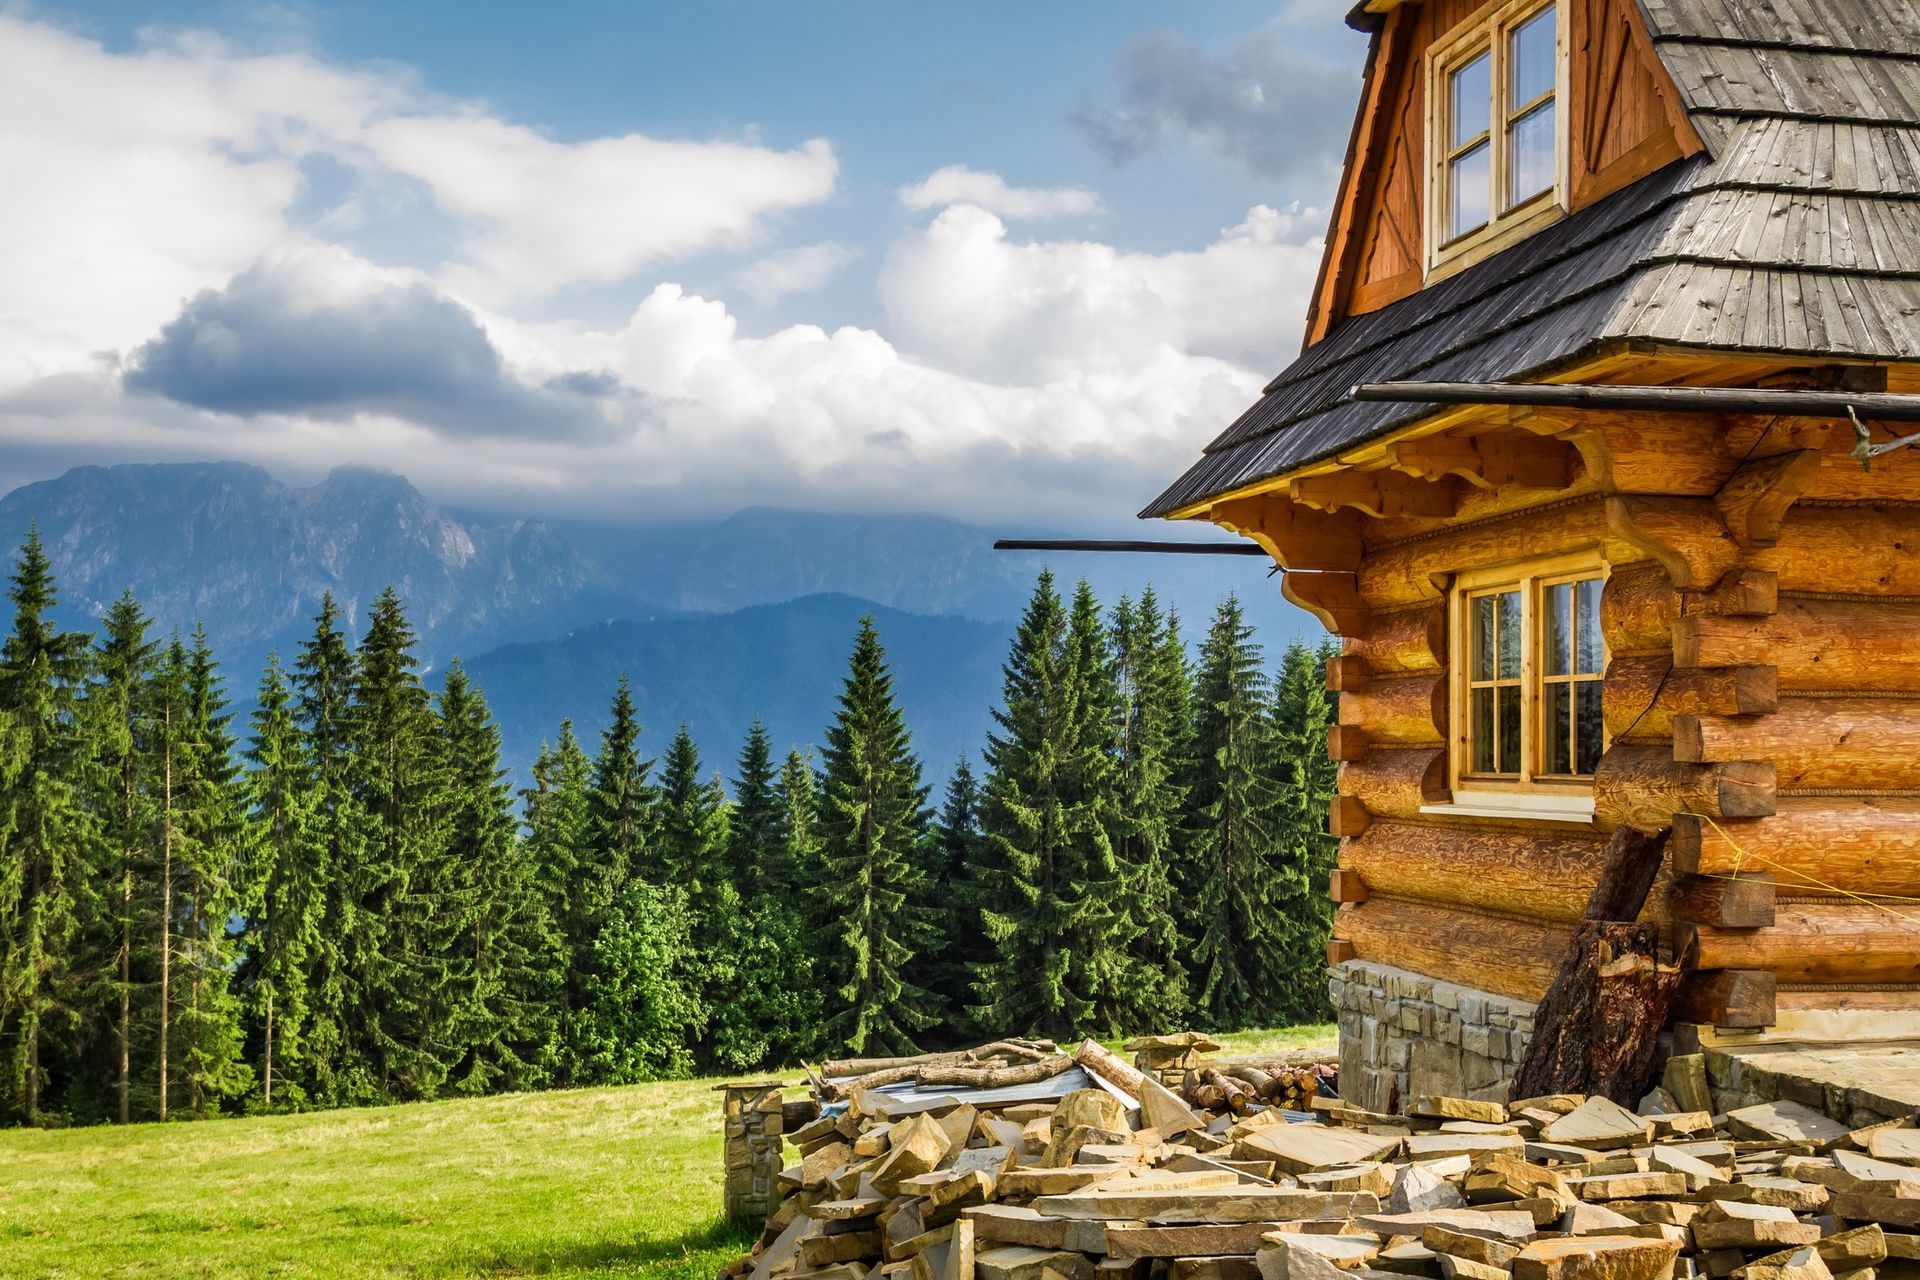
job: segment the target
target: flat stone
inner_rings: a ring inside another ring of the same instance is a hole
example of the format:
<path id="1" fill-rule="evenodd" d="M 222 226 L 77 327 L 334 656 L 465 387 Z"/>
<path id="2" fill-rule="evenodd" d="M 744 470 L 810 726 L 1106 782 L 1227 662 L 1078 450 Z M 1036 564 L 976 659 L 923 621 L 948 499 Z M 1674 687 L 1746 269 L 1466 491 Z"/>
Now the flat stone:
<path id="1" fill-rule="evenodd" d="M 1920 1200 L 1870 1193 L 1842 1193 L 1834 1194 L 1830 1203 L 1831 1210 L 1836 1217 L 1861 1222 L 1874 1222 L 1884 1226 L 1912 1229 L 1920 1229 Z"/>
<path id="2" fill-rule="evenodd" d="M 1563 1226 L 1568 1233 L 1575 1236 L 1614 1234 L 1634 1234 L 1631 1229 L 1641 1225 L 1619 1212 L 1598 1204 L 1580 1203 L 1574 1205 L 1569 1211 Z"/>
<path id="3" fill-rule="evenodd" d="M 1755 1204 L 1776 1206 L 1802 1213 L 1820 1212 L 1828 1206 L 1831 1192 L 1825 1186 L 1792 1179 L 1759 1175 L 1749 1175 L 1736 1182 L 1712 1185 L 1699 1192 L 1699 1198 L 1711 1200 L 1737 1200 Z"/>
<path id="4" fill-rule="evenodd" d="M 1290 1237 L 1265 1243 L 1254 1257 L 1262 1280 L 1342 1280 L 1346 1274 L 1324 1255 Z"/>
<path id="5" fill-rule="evenodd" d="M 1151 1076 L 1144 1076 L 1139 1093 L 1139 1098 L 1147 1124 L 1168 1137 L 1205 1128 L 1205 1120 L 1179 1096 Z"/>
<path id="6" fill-rule="evenodd" d="M 974 1260 L 975 1274 L 980 1280 L 1047 1280 L 1047 1273 L 1052 1272 L 1060 1276 L 1084 1280 L 1091 1275 L 1091 1264 L 1084 1254 L 1063 1250 L 1050 1250 L 1020 1246 L 1001 1246 L 976 1252 Z"/>
<path id="7" fill-rule="evenodd" d="M 1728 1201 L 1717 1201 L 1704 1207 L 1691 1222 L 1696 1247 L 1703 1250 L 1774 1248 L 1817 1243 L 1822 1233 L 1818 1225 L 1800 1222 L 1789 1209 Z"/>
<path id="8" fill-rule="evenodd" d="M 1888 1257 L 1887 1236 L 1876 1223 L 1826 1236 L 1814 1247 L 1830 1271 L 1843 1274 L 1878 1265 Z M 1758 1259 L 1757 1263 L 1777 1262 L 1785 1258 L 1791 1250 Z"/>
<path id="9" fill-rule="evenodd" d="M 1417 1161 L 1460 1155 L 1474 1157 L 1500 1152 L 1519 1154 L 1524 1153 L 1525 1141 L 1517 1132 L 1496 1134 L 1439 1132 L 1413 1135 L 1404 1141 L 1408 1158 Z"/>
<path id="10" fill-rule="evenodd" d="M 1713 1166 L 1695 1156 L 1671 1146 L 1657 1145 L 1647 1151 L 1649 1169 L 1677 1174 L 1684 1179 L 1687 1190 L 1696 1192 L 1711 1186 L 1727 1182 L 1726 1176 Z"/>
<path id="11" fill-rule="evenodd" d="M 1831 1280 L 1832 1274 L 1815 1247 L 1801 1247 L 1796 1249 L 1774 1254 L 1746 1265 L 1737 1274 L 1748 1280 Z"/>
<path id="12" fill-rule="evenodd" d="M 1509 1119 L 1505 1104 L 1495 1101 L 1481 1101 L 1438 1095 L 1418 1096 L 1407 1109 L 1407 1114 L 1418 1117 L 1445 1120 L 1474 1121 L 1489 1123 L 1504 1123 Z"/>
<path id="13" fill-rule="evenodd" d="M 1811 1108 L 1797 1102 L 1781 1101 L 1740 1108 L 1727 1113 L 1728 1125 L 1736 1137 L 1777 1142 L 1810 1142 L 1820 1146 L 1846 1139 L 1850 1132 L 1846 1126 Z"/>
<path id="14" fill-rule="evenodd" d="M 1212 1223 L 1169 1226 L 1145 1226 L 1134 1224 L 1111 1223 L 1105 1229 L 1105 1243 L 1108 1256 L 1120 1258 L 1151 1258 L 1193 1256 L 1254 1255 L 1261 1248 L 1263 1236 L 1283 1230 L 1285 1223 L 1276 1222 Z"/>
<path id="15" fill-rule="evenodd" d="M 979 1244 L 1003 1244 L 1052 1249 L 1064 1248 L 1067 1220 L 1042 1214 L 1028 1207 L 995 1204 L 971 1208 L 965 1211 L 964 1218 L 974 1224 L 976 1240 Z"/>
<path id="16" fill-rule="evenodd" d="M 1294 1175 L 1302 1188 L 1331 1191 L 1364 1191 L 1372 1193 L 1384 1200 L 1390 1196 L 1394 1184 L 1396 1171 L 1394 1166 L 1375 1161 Z"/>
<path id="17" fill-rule="evenodd" d="M 1875 1159 L 1910 1164 L 1920 1164 L 1920 1129 L 1905 1128 L 1901 1129 L 1876 1129 L 1868 1135 L 1867 1150 Z"/>
<path id="18" fill-rule="evenodd" d="M 1354 1129 L 1315 1124 L 1277 1124 L 1245 1137 L 1236 1145 L 1235 1154 L 1240 1159 L 1272 1160 L 1280 1171 L 1299 1173 L 1390 1157 L 1398 1150 L 1401 1139 L 1396 1135 L 1374 1135 Z"/>
<path id="19" fill-rule="evenodd" d="M 1571 1239 L 1535 1241 L 1514 1258 L 1513 1280 L 1665 1280 L 1680 1249 L 1670 1241 L 1611 1236 L 1590 1236 Z"/>
<path id="20" fill-rule="evenodd" d="M 1466 1197 L 1475 1203 L 1488 1203 L 1546 1196 L 1566 1204 L 1573 1196 L 1564 1177 L 1554 1170 L 1525 1160 L 1508 1153 L 1497 1153 L 1476 1159 L 1464 1181 Z"/>
<path id="21" fill-rule="evenodd" d="M 1410 1213 L 1428 1210 L 1460 1208 L 1465 1206 L 1466 1200 L 1459 1189 L 1430 1166 L 1419 1164 L 1401 1166 L 1386 1201 L 1387 1211 L 1394 1213 Z"/>
<path id="22" fill-rule="evenodd" d="M 1276 1187 L 1245 1187 L 1217 1190 L 1135 1190 L 1100 1188 L 1071 1194 L 1039 1197 L 1032 1206 L 1041 1213 L 1070 1218 L 1128 1219 L 1166 1223 L 1255 1222 L 1361 1215 L 1378 1212 L 1378 1197 L 1358 1192 L 1316 1192 Z"/>
<path id="23" fill-rule="evenodd" d="M 1421 1243 L 1434 1252 L 1488 1266 L 1510 1269 L 1513 1258 L 1520 1252 L 1521 1246 L 1512 1242 L 1455 1230 L 1438 1224 L 1429 1224 L 1421 1231 Z"/>
<path id="24" fill-rule="evenodd" d="M 1569 1179 L 1568 1185 L 1581 1200 L 1593 1201 L 1624 1200 L 1675 1197 L 1685 1194 L 1688 1190 L 1685 1178 L 1679 1173 L 1663 1172 L 1625 1172 Z"/>
<path id="25" fill-rule="evenodd" d="M 1653 1130 L 1650 1122 L 1602 1096 L 1593 1096 L 1545 1128 L 1541 1136 L 1547 1142 L 1592 1149 L 1612 1149 L 1644 1144 L 1651 1139 Z"/>
<path id="26" fill-rule="evenodd" d="M 1385 1235 L 1418 1235 L 1429 1225 L 1439 1225 L 1458 1231 L 1520 1241 L 1532 1239 L 1537 1230 L 1531 1214 L 1510 1210 L 1463 1209 L 1439 1209 L 1407 1213 L 1376 1213 L 1355 1215 L 1354 1224 L 1359 1229 Z"/>

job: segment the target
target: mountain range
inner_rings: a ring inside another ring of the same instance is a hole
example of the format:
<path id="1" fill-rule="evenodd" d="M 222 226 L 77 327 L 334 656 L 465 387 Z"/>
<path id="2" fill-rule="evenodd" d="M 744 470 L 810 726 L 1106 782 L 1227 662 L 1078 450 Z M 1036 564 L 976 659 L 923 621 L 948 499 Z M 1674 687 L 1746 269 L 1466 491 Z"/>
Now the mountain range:
<path id="1" fill-rule="evenodd" d="M 81 467 L 0 497 L 0 538 L 16 541 L 36 525 L 56 567 L 67 625 L 90 627 L 116 596 L 130 589 L 165 629 L 205 625 L 242 706 L 270 650 L 289 662 L 325 592 L 332 591 L 356 631 L 375 595 L 390 584 L 405 598 L 429 672 L 462 654 L 499 715 L 509 763 L 519 771 L 567 715 L 591 749 L 616 679 L 626 672 L 657 743 L 679 722 L 687 723 L 713 766 L 728 765 L 751 718 L 762 716 L 781 747 L 817 741 L 830 716 L 858 618 L 873 613 L 895 666 L 897 686 L 930 774 L 942 777 L 959 753 L 982 745 L 1008 636 L 1046 556 L 991 551 L 995 531 L 927 515 L 824 515 L 753 507 L 707 521 L 632 526 L 532 519 L 437 506 L 400 475 L 342 467 L 311 486 L 288 485 L 248 463 L 215 462 Z M 1151 582 L 1196 638 L 1218 600 L 1236 590 L 1270 648 L 1315 631 L 1312 620 L 1281 601 L 1254 558 L 1090 556 L 1052 558 L 1063 579 L 1086 577 L 1106 604 Z M 999 531 L 1049 537 L 1044 528 Z"/>

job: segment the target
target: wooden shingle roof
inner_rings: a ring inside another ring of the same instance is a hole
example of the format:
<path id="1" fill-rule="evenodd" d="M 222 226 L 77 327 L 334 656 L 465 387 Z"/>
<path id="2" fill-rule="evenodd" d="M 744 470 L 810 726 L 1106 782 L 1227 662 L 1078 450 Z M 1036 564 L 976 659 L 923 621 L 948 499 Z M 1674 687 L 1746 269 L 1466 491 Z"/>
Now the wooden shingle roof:
<path id="1" fill-rule="evenodd" d="M 1535 378 L 1616 341 L 1643 340 L 1710 350 L 1882 360 L 1920 360 L 1920 10 L 1906 0 L 1640 0 L 1654 44 L 1710 154 L 1675 163 L 1471 268 L 1378 310 L 1345 319 L 1269 384 L 1262 397 L 1214 441 L 1195 465 L 1141 514 L 1165 516 L 1270 477 L 1282 475 L 1429 415 L 1432 406 L 1352 402 L 1347 393 L 1356 382 L 1404 380 L 1491 381 Z"/>

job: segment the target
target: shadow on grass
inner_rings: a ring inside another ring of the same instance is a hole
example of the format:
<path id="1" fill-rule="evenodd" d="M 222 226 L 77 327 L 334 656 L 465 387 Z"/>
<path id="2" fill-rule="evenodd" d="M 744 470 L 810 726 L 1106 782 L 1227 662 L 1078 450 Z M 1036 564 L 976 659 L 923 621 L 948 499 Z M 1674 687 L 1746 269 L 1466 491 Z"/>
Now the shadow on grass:
<path id="1" fill-rule="evenodd" d="M 721 1267 L 757 1241 L 761 1230 L 750 1224 L 714 1219 L 677 1237 L 621 1240 L 614 1239 L 530 1253 L 499 1251 L 474 1260 L 474 1274 L 511 1276 L 604 1271 L 618 1275 L 643 1274 L 663 1280 L 712 1280 Z"/>

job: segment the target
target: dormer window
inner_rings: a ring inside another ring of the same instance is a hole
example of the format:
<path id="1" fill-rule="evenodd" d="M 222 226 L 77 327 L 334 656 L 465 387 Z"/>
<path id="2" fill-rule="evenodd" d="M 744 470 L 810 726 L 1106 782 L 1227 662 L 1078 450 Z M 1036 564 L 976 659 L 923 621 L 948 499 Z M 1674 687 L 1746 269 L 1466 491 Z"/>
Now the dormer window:
<path id="1" fill-rule="evenodd" d="M 1459 26 L 1434 47 L 1427 64 L 1430 136 L 1429 269 L 1489 253 L 1557 215 L 1561 208 L 1563 133 L 1560 102 L 1564 63 L 1559 2 L 1517 1 L 1493 7 Z"/>

